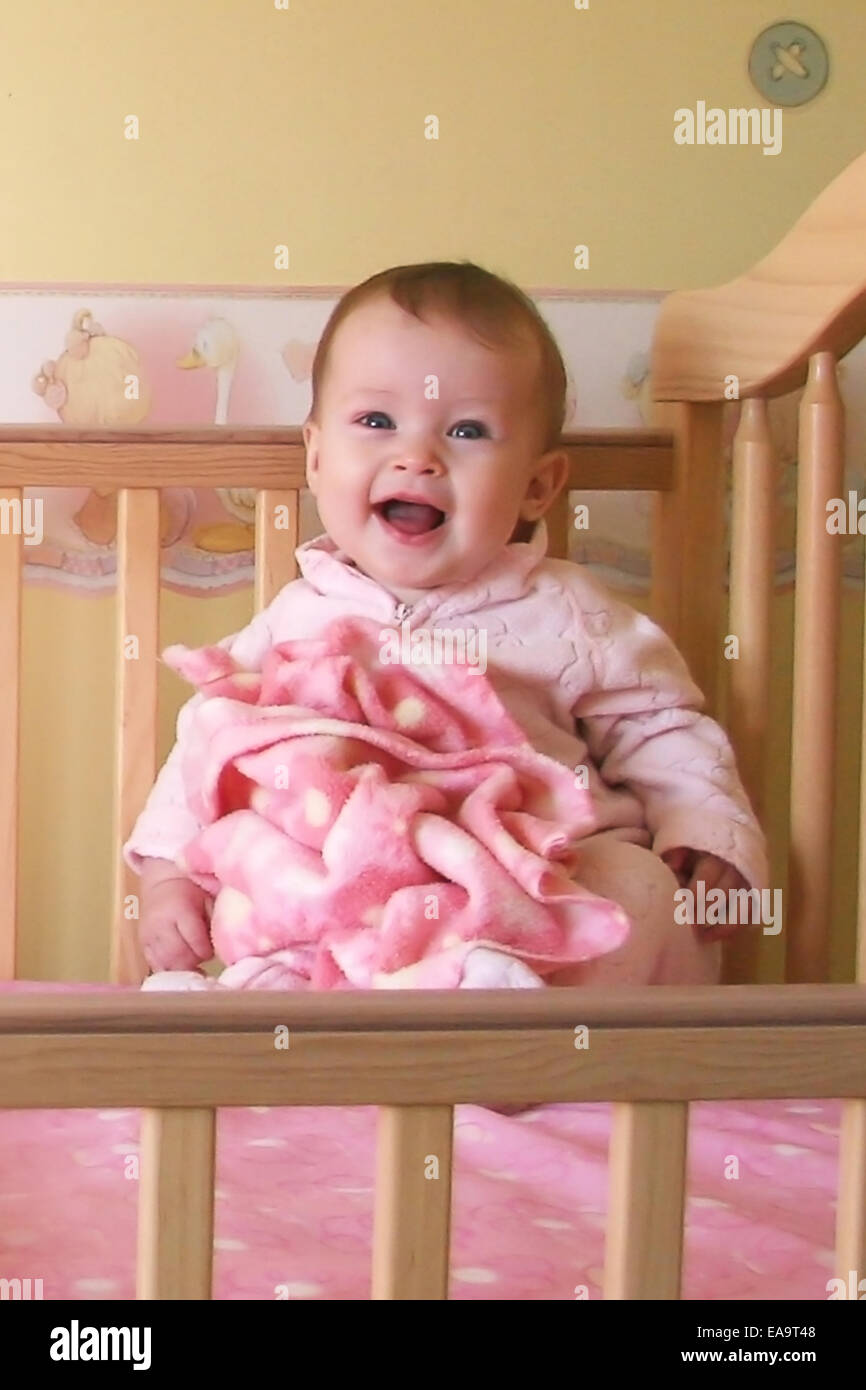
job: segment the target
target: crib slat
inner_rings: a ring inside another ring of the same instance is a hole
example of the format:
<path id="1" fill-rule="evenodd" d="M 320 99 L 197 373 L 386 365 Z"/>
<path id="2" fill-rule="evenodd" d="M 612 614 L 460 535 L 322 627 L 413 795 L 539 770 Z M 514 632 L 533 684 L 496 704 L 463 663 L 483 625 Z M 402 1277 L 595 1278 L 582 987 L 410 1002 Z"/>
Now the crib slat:
<path id="1" fill-rule="evenodd" d="M 675 500 L 664 499 L 658 514 L 654 540 L 672 549 L 679 559 L 677 629 L 673 635 L 687 662 L 694 680 L 706 697 L 706 713 L 717 716 L 724 601 L 725 531 L 724 519 L 725 477 L 722 455 L 722 404 L 677 403 L 669 408 L 675 434 Z M 664 596 L 657 579 L 654 585 L 655 595 Z"/>
<path id="2" fill-rule="evenodd" d="M 299 543 L 299 508 L 300 494 L 298 489 L 284 490 L 263 489 L 256 496 L 255 608 L 257 612 L 266 607 L 281 589 L 298 575 L 298 568 L 294 553 Z M 284 516 L 287 524 L 283 530 Z"/>
<path id="3" fill-rule="evenodd" d="M 141 1300 L 209 1300 L 212 1296 L 213 1221 L 215 1173 L 215 1111 L 211 1109 L 175 1108 L 141 1112 L 137 1295 Z"/>
<path id="4" fill-rule="evenodd" d="M 777 457 L 770 432 L 766 400 L 755 398 L 744 401 L 733 450 L 733 491 L 730 592 L 730 633 L 739 637 L 739 658 L 729 662 L 730 690 L 728 721 L 745 785 L 758 815 L 763 812 L 765 747 L 769 720 L 770 636 L 774 567 L 774 534 Z"/>
<path id="5" fill-rule="evenodd" d="M 0 885 L 0 980 L 15 979 L 17 936 L 18 836 L 18 794 L 20 771 L 19 740 L 21 663 L 23 528 L 11 525 L 7 534 L 0 534 L 0 771 Z M 5 488 L 0 495 L 0 507 L 12 518 L 21 515 L 24 498 L 22 488 Z"/>
<path id="6" fill-rule="evenodd" d="M 855 978 L 858 983 L 866 984 L 866 603 L 864 603 L 864 624 L 863 675 L 861 705 L 861 749 L 858 862 L 858 888 L 856 934 Z M 866 574 L 864 574 L 864 598 L 866 598 Z"/>
<path id="7" fill-rule="evenodd" d="M 866 1100 L 852 1100 L 844 1103 L 840 1136 L 840 1160 L 836 1228 L 836 1276 L 847 1282 L 850 1270 L 857 1271 L 857 1280 L 866 1279 Z"/>
<path id="8" fill-rule="evenodd" d="M 729 632 L 739 639 L 739 655 L 727 663 L 729 692 L 727 721 L 741 776 L 758 818 L 762 820 L 764 805 L 765 757 L 769 720 L 771 618 L 774 580 L 774 529 L 776 509 L 776 455 L 769 427 L 767 404 L 761 397 L 744 400 L 733 449 L 733 495 L 731 537 Z M 725 949 L 725 981 L 732 983 L 748 983 L 755 980 L 760 939 L 754 931 L 741 931 Z"/>
<path id="9" fill-rule="evenodd" d="M 115 749 L 114 848 L 114 914 L 111 945 L 111 978 L 114 983 L 139 985 L 149 972 L 138 942 L 136 920 L 124 918 L 124 901 L 138 899 L 139 881 L 123 861 L 121 852 L 154 782 L 157 762 L 157 660 L 159 625 L 159 490 L 154 488 L 118 491 L 117 568 L 116 690 L 118 738 Z"/>
<path id="10" fill-rule="evenodd" d="M 679 538 L 682 534 L 682 489 L 675 486 L 666 491 L 657 491 L 653 494 L 651 517 L 649 615 L 675 643 L 679 644 L 681 600 L 680 546 Z M 670 429 L 675 438 L 679 417 L 675 404 L 655 401 L 653 405 L 653 420 L 658 426 Z M 682 476 L 678 457 L 677 480 Z"/>
<path id="11" fill-rule="evenodd" d="M 827 531 L 827 501 L 843 495 L 844 411 L 836 380 L 836 360 L 830 352 L 819 352 L 811 356 L 808 381 L 800 407 L 793 705 L 792 728 L 790 868 L 787 901 L 786 979 L 791 983 L 820 982 L 827 980 L 831 913 L 833 832 L 841 572 L 841 538 Z"/>
<path id="12" fill-rule="evenodd" d="M 381 1106 L 377 1145 L 377 1177 L 372 1272 L 372 1298 L 376 1300 L 447 1300 L 449 1263 L 453 1128 L 453 1106 Z"/>
<path id="13" fill-rule="evenodd" d="M 680 1297 L 688 1127 L 688 1102 L 662 1102 L 614 1103 L 609 1153 L 609 1196 L 604 1289 L 604 1299 L 645 1300 L 674 1300 Z"/>

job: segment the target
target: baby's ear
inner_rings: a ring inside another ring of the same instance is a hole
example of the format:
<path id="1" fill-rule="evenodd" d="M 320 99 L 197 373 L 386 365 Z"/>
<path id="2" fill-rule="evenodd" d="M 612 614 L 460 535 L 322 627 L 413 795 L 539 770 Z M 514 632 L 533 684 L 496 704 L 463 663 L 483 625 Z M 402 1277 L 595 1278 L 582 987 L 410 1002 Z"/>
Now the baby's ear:
<path id="1" fill-rule="evenodd" d="M 314 420 L 307 419 L 302 428 L 302 436 L 306 452 L 306 479 L 308 490 L 315 495 L 319 468 L 318 457 L 320 427 Z"/>
<path id="2" fill-rule="evenodd" d="M 546 513 L 558 495 L 567 484 L 570 467 L 569 457 L 564 450 L 556 449 L 542 455 L 534 467 L 521 508 L 521 517 L 527 520 L 536 521 Z"/>

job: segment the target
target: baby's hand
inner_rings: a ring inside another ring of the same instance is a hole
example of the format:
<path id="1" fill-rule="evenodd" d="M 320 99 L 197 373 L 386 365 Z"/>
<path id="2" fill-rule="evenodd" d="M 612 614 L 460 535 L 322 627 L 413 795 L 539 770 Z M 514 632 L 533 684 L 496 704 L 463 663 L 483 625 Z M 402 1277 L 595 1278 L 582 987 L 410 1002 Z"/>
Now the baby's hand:
<path id="1" fill-rule="evenodd" d="M 143 873 L 139 937 L 145 958 L 152 971 L 191 970 L 213 957 L 213 951 L 205 906 L 207 895 L 201 887 L 175 870 L 176 876 L 153 878 Z"/>
<path id="2" fill-rule="evenodd" d="M 732 865 L 714 855 L 680 847 L 665 852 L 661 857 L 676 876 L 680 885 L 696 894 L 698 882 L 703 881 L 707 893 L 716 888 L 726 894 L 732 889 L 748 889 L 748 883 Z M 741 924 L 725 922 L 715 924 L 695 924 L 694 929 L 702 942 L 708 943 L 728 938 L 736 932 Z"/>

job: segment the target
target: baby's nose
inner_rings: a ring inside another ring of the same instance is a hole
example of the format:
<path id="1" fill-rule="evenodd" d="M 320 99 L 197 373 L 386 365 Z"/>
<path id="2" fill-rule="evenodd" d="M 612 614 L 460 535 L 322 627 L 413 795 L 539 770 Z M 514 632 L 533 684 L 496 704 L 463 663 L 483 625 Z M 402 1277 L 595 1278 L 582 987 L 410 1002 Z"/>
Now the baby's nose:
<path id="1" fill-rule="evenodd" d="M 396 469 L 414 474 L 440 476 L 444 470 L 443 465 L 433 449 L 419 449 L 405 454 L 397 461 Z"/>

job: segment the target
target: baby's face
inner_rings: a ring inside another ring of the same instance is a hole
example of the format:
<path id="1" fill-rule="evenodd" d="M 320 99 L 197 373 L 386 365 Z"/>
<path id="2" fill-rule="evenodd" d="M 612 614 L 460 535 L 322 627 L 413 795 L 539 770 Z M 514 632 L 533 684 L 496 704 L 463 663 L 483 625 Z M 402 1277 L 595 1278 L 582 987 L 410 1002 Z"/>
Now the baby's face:
<path id="1" fill-rule="evenodd" d="M 536 521 L 546 510 L 566 475 L 567 459 L 561 451 L 539 454 L 538 348 L 531 340 L 517 348 L 490 350 L 457 325 L 441 317 L 428 324 L 413 318 L 384 295 L 358 308 L 339 327 L 333 341 L 320 404 L 320 421 L 306 423 L 307 478 L 326 532 L 360 569 L 402 600 L 410 602 L 432 587 L 471 581 L 509 541 L 519 520 Z"/>

